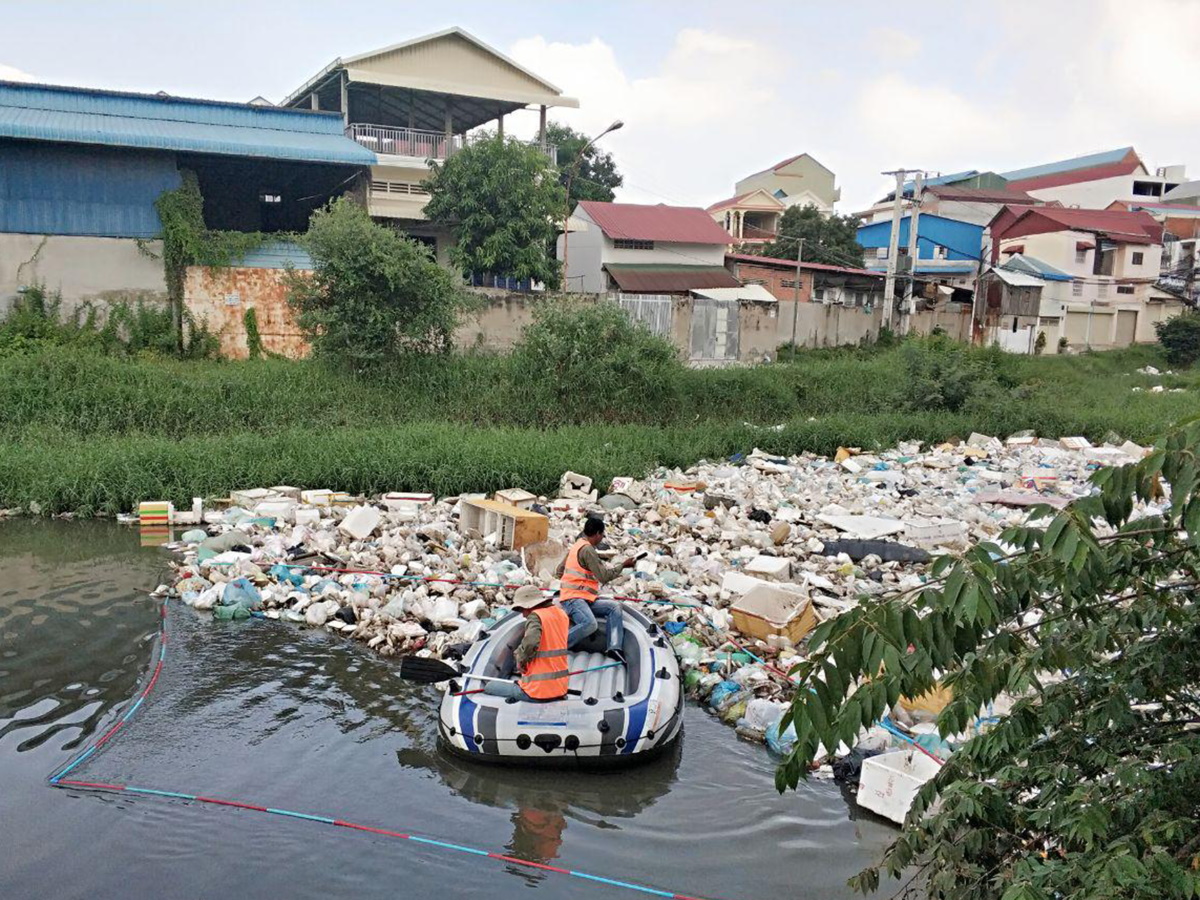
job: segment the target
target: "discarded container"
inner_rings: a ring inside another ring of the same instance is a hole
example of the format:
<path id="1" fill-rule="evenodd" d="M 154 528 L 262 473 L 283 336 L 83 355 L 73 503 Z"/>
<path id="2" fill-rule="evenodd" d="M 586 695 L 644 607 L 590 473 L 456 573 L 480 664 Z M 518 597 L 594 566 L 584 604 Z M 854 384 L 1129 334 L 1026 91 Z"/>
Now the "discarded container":
<path id="1" fill-rule="evenodd" d="M 818 515 L 818 519 L 840 530 L 866 540 L 874 539 L 903 530 L 904 526 L 902 520 L 862 515 Z"/>
<path id="2" fill-rule="evenodd" d="M 525 490 L 517 488 L 496 491 L 492 499 L 497 502 L 508 504 L 523 509 L 528 509 L 537 501 L 537 496 Z"/>
<path id="3" fill-rule="evenodd" d="M 394 510 L 410 507 L 419 507 L 434 503 L 434 494 L 428 493 L 400 492 L 390 492 L 382 495 L 381 500 L 387 508 Z"/>
<path id="4" fill-rule="evenodd" d="M 253 509 L 258 503 L 276 496 L 272 491 L 261 488 L 253 488 L 231 492 L 230 498 L 233 505 L 247 509 Z"/>
<path id="5" fill-rule="evenodd" d="M 968 532 L 966 523 L 960 521 L 944 522 L 931 522 L 927 520 L 905 520 L 904 525 L 904 537 L 913 543 L 923 547 L 937 546 L 965 542 Z"/>
<path id="6" fill-rule="evenodd" d="M 901 697 L 898 701 L 901 707 L 910 713 L 923 713 L 927 715 L 937 716 L 952 699 L 952 690 L 940 685 L 917 698 Z"/>
<path id="7" fill-rule="evenodd" d="M 372 534 L 380 520 L 381 514 L 378 508 L 371 506 L 363 505 L 352 510 L 340 523 L 339 528 L 359 540 L 364 540 Z"/>
<path id="8" fill-rule="evenodd" d="M 301 491 L 300 498 L 303 503 L 314 506 L 329 506 L 331 503 L 333 491 L 325 489 L 317 489 L 313 490 L 305 490 Z"/>
<path id="9" fill-rule="evenodd" d="M 746 574 L 777 582 L 790 580 L 791 575 L 791 562 L 788 558 L 760 555 L 751 560 L 744 568 Z"/>
<path id="10" fill-rule="evenodd" d="M 544 515 L 505 504 L 487 500 L 463 500 L 460 506 L 460 528 L 464 533 L 473 531 L 485 539 L 495 535 L 496 545 L 501 548 L 513 550 L 547 540 L 549 530 L 549 519 Z"/>
<path id="11" fill-rule="evenodd" d="M 913 562 L 920 563 L 927 562 L 932 558 L 926 550 L 892 542 L 863 540 L 863 541 L 844 540 L 824 542 L 822 553 L 827 556 L 836 556 L 844 553 L 856 562 L 872 555 L 878 557 L 885 562 Z"/>
<path id="12" fill-rule="evenodd" d="M 935 761 L 919 751 L 912 749 L 894 751 L 869 758 L 863 761 L 857 797 L 857 804 L 898 824 L 902 824 L 917 792 L 923 785 L 937 774 L 939 766 Z"/>
<path id="13" fill-rule="evenodd" d="M 170 523 L 174 505 L 167 501 L 140 502 L 138 509 L 139 522 L 143 525 L 166 525 Z"/>
<path id="14" fill-rule="evenodd" d="M 297 501 L 301 500 L 301 492 L 299 488 L 285 485 L 277 485 L 268 489 L 273 493 Z"/>
<path id="15" fill-rule="evenodd" d="M 751 589 L 731 606 L 734 627 L 741 633 L 749 637 L 765 640 L 769 635 L 783 635 L 795 644 L 814 627 L 816 619 L 810 599 L 772 584 L 764 584 Z"/>

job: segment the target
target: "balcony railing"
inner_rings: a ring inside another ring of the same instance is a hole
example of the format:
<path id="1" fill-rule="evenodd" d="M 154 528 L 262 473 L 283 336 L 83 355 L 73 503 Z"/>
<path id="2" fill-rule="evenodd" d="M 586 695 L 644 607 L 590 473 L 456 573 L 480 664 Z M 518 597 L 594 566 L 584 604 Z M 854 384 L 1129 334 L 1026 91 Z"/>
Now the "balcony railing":
<path id="1" fill-rule="evenodd" d="M 444 160 L 475 138 L 458 134 L 447 135 L 443 132 L 439 132 L 408 128 L 365 124 L 351 124 L 347 130 L 347 136 L 378 154 L 411 157 L 422 159 Z M 552 145 L 546 145 L 543 150 L 553 164 L 557 162 L 557 148 Z M 529 142 L 537 146 L 536 142 Z"/>

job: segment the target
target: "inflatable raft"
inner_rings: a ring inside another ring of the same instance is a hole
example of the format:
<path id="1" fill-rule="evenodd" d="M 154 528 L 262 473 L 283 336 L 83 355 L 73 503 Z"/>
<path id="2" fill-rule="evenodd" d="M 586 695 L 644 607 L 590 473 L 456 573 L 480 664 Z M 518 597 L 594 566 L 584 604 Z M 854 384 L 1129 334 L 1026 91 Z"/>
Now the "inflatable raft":
<path id="1" fill-rule="evenodd" d="M 659 626 L 639 611 L 623 605 L 625 631 L 623 652 L 627 663 L 570 677 L 568 698 L 549 702 L 514 701 L 481 693 L 458 694 L 482 686 L 482 682 L 466 678 L 453 680 L 442 700 L 439 715 L 439 736 L 444 747 L 454 754 L 477 761 L 514 764 L 602 767 L 623 765 L 658 756 L 678 739 L 682 726 L 682 681 L 674 650 Z M 514 612 L 501 620 L 466 652 L 461 665 L 462 673 L 509 679 L 514 675 L 513 653 L 523 633 L 523 616 Z M 584 647 L 569 654 L 569 671 L 577 672 L 611 663 L 602 652 L 603 626 Z"/>

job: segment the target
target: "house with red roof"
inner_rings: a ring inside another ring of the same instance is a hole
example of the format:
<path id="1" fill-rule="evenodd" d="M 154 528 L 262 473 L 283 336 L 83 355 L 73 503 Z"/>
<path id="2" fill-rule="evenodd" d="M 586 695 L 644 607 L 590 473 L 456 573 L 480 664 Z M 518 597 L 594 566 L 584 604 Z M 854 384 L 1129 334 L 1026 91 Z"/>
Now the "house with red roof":
<path id="1" fill-rule="evenodd" d="M 1081 209 L 1048 205 L 1032 207 L 1004 207 L 989 223 L 992 271 L 1001 276 L 1017 270 L 1043 282 L 1042 299 L 1061 303 L 1061 316 L 1048 317 L 1043 306 L 1040 320 L 1026 321 L 1012 317 L 1013 333 L 1035 327 L 1047 332 L 1049 346 L 1055 346 L 1061 336 L 1073 347 L 1116 347 L 1155 340 L 1154 324 L 1179 313 L 1183 306 L 1178 299 L 1157 287 L 1163 248 L 1163 225 L 1145 210 L 1111 209 Z M 988 293 L 989 314 L 994 318 L 1000 303 L 992 293 Z"/>
<path id="2" fill-rule="evenodd" d="M 1151 173 L 1132 146 L 1112 150 L 1024 168 L 1002 173 L 1009 189 L 1023 191 L 1042 201 L 1087 209 L 1103 209 L 1114 201 L 1153 201 L 1174 190 L 1186 181 L 1184 165 L 1163 166 Z"/>
<path id="3" fill-rule="evenodd" d="M 775 238 L 783 212 L 789 207 L 811 205 L 824 213 L 832 213 L 840 194 L 834 173 L 806 152 L 782 160 L 767 168 L 745 177 L 736 183 L 733 196 L 710 205 L 706 211 L 739 243 L 765 243 Z"/>
<path id="4" fill-rule="evenodd" d="M 683 295 L 694 289 L 740 287 L 738 280 L 724 267 L 725 254 L 733 239 L 702 209 L 695 207 L 580 201 L 570 219 L 568 229 L 558 238 L 557 253 L 564 266 L 564 284 L 568 291 L 594 293 L 619 292 L 628 294 Z"/>

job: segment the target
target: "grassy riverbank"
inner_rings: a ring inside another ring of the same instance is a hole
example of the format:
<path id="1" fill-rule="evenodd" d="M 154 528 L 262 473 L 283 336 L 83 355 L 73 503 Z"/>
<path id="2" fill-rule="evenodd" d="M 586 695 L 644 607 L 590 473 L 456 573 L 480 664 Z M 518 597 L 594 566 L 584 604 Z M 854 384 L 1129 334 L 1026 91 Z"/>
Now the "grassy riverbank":
<path id="1" fill-rule="evenodd" d="M 1147 362 L 1166 369 L 1155 349 L 1145 348 L 1075 357 L 1018 358 L 980 350 L 949 357 L 903 347 L 878 350 L 817 351 L 801 354 L 795 363 L 745 369 L 685 371 L 653 396 L 623 396 L 619 384 L 597 409 L 559 409 L 513 374 L 504 358 L 466 356 L 423 363 L 371 378 L 358 378 L 308 362 L 233 362 L 111 358 L 58 348 L 0 358 L 0 506 L 24 506 L 35 500 L 47 511 L 112 512 L 129 509 L 139 500 L 225 494 L 232 488 L 280 483 L 364 491 L 423 489 L 444 493 L 514 486 L 549 492 L 565 469 L 585 472 L 603 482 L 614 474 L 641 474 L 657 464 L 680 465 L 759 447 L 778 453 L 831 452 L 839 445 L 887 446 L 904 439 L 939 440 L 975 430 L 1002 435 L 1030 427 L 1043 435 L 1082 434 L 1098 441 L 1111 431 L 1133 440 L 1148 440 L 1171 423 L 1200 411 L 1200 371 L 1159 378 L 1135 374 Z M 1186 388 L 1184 393 L 1133 392 L 1159 383 Z"/>

